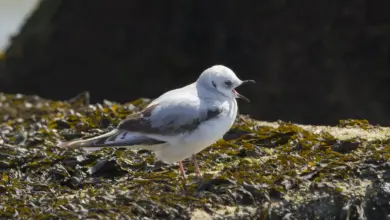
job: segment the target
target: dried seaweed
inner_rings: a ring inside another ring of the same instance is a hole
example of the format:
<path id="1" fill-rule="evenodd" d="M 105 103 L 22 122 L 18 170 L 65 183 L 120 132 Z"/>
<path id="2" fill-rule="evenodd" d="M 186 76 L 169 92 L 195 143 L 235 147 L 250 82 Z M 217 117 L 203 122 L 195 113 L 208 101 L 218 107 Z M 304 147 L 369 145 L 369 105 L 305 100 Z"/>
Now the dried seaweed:
<path id="1" fill-rule="evenodd" d="M 372 208 L 378 208 L 382 213 L 376 212 L 375 217 L 386 216 L 389 204 L 384 202 L 388 197 L 390 162 L 390 141 L 340 140 L 326 132 L 314 133 L 294 124 L 280 121 L 277 127 L 260 126 L 251 118 L 239 117 L 234 126 L 224 139 L 196 155 L 205 177 L 201 181 L 195 177 L 193 165 L 187 160 L 183 162 L 189 175 L 186 181 L 178 177 L 178 165 L 169 165 L 155 160 L 153 152 L 142 150 L 104 149 L 89 154 L 79 149 L 61 149 L 55 146 L 60 141 L 91 137 L 109 131 L 130 113 L 139 111 L 150 101 L 145 98 L 122 104 L 105 100 L 102 104 L 91 105 L 88 100 L 90 95 L 86 92 L 68 101 L 53 101 L 34 96 L 0 94 L 0 216 L 5 218 L 60 219 L 94 218 L 122 219 L 153 218 L 190 218 L 197 209 L 217 218 L 225 218 L 229 216 L 270 219 L 281 218 L 317 218 L 324 219 L 336 217 L 354 219 L 367 215 L 375 215 L 361 207 L 366 203 Z M 368 130 L 374 127 L 365 120 L 350 120 L 340 121 L 340 127 L 358 127 Z M 365 189 L 368 184 L 376 195 L 366 195 Z M 230 214 L 226 207 L 236 207 Z"/>

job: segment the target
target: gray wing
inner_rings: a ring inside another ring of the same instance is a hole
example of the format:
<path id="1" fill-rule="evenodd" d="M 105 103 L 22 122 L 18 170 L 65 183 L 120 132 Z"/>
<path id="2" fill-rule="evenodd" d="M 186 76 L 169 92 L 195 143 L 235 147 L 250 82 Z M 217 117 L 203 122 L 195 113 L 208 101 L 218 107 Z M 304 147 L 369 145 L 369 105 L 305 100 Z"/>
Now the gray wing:
<path id="1" fill-rule="evenodd" d="M 141 132 L 146 134 L 161 135 L 174 135 L 194 130 L 203 122 L 217 118 L 223 110 L 217 107 L 205 107 L 206 105 L 199 100 L 186 102 L 176 100 L 176 101 L 157 103 L 152 103 L 141 112 L 131 115 L 120 123 L 116 129 L 132 132 Z"/>
<path id="2" fill-rule="evenodd" d="M 137 145 L 141 145 L 143 149 L 147 149 L 148 147 L 152 147 L 156 145 L 165 143 L 165 141 L 159 140 L 145 136 L 132 134 L 132 133 L 115 129 L 105 134 L 100 135 L 92 138 L 80 140 L 65 142 L 59 144 L 58 146 L 61 147 L 76 148 L 81 147 L 87 149 L 93 148 L 95 150 L 99 148 L 110 147 L 132 147 Z"/>

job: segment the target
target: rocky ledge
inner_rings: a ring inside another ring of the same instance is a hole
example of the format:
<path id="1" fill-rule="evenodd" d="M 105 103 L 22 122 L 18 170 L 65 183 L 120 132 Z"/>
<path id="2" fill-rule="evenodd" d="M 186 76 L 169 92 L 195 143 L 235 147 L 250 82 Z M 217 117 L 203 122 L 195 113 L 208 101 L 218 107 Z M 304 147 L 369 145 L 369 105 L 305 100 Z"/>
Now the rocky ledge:
<path id="1" fill-rule="evenodd" d="M 178 176 L 178 165 L 169 165 L 156 161 L 152 152 L 143 150 L 105 149 L 91 153 L 76 149 L 64 150 L 55 146 L 60 141 L 91 137 L 110 130 L 129 114 L 141 110 L 150 100 L 142 99 L 122 104 L 105 100 L 102 104 L 89 105 L 87 92 L 66 101 L 53 101 L 34 96 L 0 94 L 0 217 L 10 219 L 154 219 L 158 218 L 171 219 L 332 219 L 390 219 L 390 129 L 369 124 L 366 120 L 342 120 L 334 127 L 301 125 L 280 121 L 271 123 L 256 121 L 246 116 L 239 116 L 234 126 L 225 138 L 197 155 L 204 176 L 202 180 L 195 178 L 193 165 L 185 160 L 184 165 L 189 175 L 185 181 Z"/>

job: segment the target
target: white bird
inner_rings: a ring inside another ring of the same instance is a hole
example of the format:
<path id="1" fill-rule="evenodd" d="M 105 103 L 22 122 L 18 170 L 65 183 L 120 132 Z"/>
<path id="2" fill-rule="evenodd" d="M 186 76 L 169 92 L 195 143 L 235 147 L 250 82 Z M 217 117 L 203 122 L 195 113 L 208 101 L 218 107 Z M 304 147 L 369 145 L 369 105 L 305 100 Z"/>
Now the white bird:
<path id="1" fill-rule="evenodd" d="M 67 142 L 60 144 L 60 147 L 69 147 L 73 148 L 80 147 L 87 150 L 96 150 L 107 147 L 115 147 L 154 150 L 157 159 L 170 163 L 179 162 L 180 172 L 181 176 L 186 177 L 184 169 L 182 164 L 182 160 L 192 156 L 197 176 L 201 176 L 200 170 L 196 160 L 195 154 L 223 138 L 223 135 L 230 129 L 234 122 L 237 115 L 238 109 L 236 98 L 241 98 L 249 102 L 247 98 L 237 92 L 235 88 L 246 83 L 254 83 L 254 80 L 240 80 L 231 69 L 222 65 L 215 65 L 203 71 L 199 77 L 195 82 L 183 87 L 166 92 L 146 106 L 141 112 L 132 114 L 118 124 L 117 128 L 103 135 L 87 139 Z"/>

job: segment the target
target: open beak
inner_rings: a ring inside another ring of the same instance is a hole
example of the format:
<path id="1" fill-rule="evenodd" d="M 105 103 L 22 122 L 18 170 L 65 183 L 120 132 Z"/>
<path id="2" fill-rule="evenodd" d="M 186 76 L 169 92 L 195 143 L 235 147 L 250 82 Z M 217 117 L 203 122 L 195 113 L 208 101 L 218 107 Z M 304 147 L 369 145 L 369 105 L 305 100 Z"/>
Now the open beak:
<path id="1" fill-rule="evenodd" d="M 233 92 L 236 97 L 236 98 L 240 98 L 250 103 L 250 100 L 244 96 L 240 94 L 234 89 L 233 88 Z M 245 80 L 239 85 L 241 86 L 245 84 L 252 83 L 257 83 L 253 80 Z"/>

